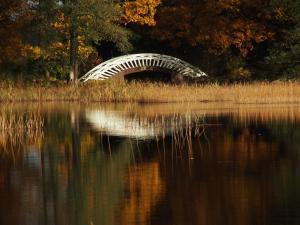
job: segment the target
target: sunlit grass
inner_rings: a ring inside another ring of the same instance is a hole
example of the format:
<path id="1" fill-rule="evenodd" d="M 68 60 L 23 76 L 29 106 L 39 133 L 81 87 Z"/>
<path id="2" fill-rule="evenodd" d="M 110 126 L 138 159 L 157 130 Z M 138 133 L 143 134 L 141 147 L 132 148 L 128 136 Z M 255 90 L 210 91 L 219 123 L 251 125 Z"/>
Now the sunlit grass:
<path id="1" fill-rule="evenodd" d="M 1 94 L 0 99 L 1 102 L 47 101 L 73 101 L 86 103 L 93 102 L 141 102 L 145 103 L 158 102 L 220 102 L 243 103 L 298 103 L 300 98 L 300 82 L 264 83 L 242 84 L 221 85 L 217 84 L 183 84 L 177 85 L 161 83 L 124 82 L 111 80 L 107 81 L 91 82 L 74 86 L 65 84 L 55 85 L 51 85 L 47 87 L 36 85 L 23 85 L 20 83 L 15 84 L 7 82 L 0 83 Z"/>

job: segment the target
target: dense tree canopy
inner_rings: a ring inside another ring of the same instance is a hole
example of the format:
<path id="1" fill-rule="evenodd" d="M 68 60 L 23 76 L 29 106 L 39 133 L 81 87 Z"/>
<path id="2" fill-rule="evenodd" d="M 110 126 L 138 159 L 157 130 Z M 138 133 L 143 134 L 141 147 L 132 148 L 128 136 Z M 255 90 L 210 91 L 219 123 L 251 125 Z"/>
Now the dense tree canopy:
<path id="1" fill-rule="evenodd" d="M 201 45 L 205 46 L 212 53 L 218 55 L 222 54 L 231 47 L 238 49 L 240 54 L 245 57 L 253 48 L 255 43 L 260 43 L 268 39 L 272 38 L 274 34 L 268 26 L 267 19 L 267 15 L 264 11 L 264 6 L 266 1 L 260 0 L 226 0 L 218 1 L 214 0 L 208 1 L 199 1 L 195 4 L 194 1 L 182 1 L 175 5 L 171 4 L 165 4 L 161 9 L 156 28 L 153 31 L 153 35 L 162 40 L 167 40 L 175 47 L 187 43 L 192 46 Z"/>
<path id="2" fill-rule="evenodd" d="M 22 55 L 23 45 L 22 33 L 24 29 L 31 17 L 29 9 L 29 5 L 25 1 L 19 0 L 0 0 L 0 53 L 1 51 L 0 58 L 0 62 L 4 62 L 5 60 L 14 58 L 15 59 Z"/>
<path id="3" fill-rule="evenodd" d="M 90 68 L 95 64 L 100 62 L 101 58 L 114 49 L 121 53 L 146 51 L 152 50 L 172 54 L 176 52 L 178 57 L 182 56 L 192 49 L 192 57 L 200 60 L 193 60 L 201 66 L 201 56 L 206 54 L 211 65 L 219 70 L 206 71 L 214 75 L 245 77 L 266 77 L 273 78 L 281 75 L 298 77 L 300 29 L 299 24 L 300 9 L 298 1 L 286 0 L 196 0 L 72 0 L 33 0 L 29 1 L 21 0 L 0 0 L 0 52 L 0 62 L 3 68 L 8 62 L 25 65 L 28 73 L 48 74 L 52 76 L 66 78 L 69 73 L 69 79 L 75 80 L 79 74 Z"/>
<path id="4" fill-rule="evenodd" d="M 300 61 L 299 59 L 300 55 L 300 1 L 292 1 L 286 0 L 284 1 L 274 1 L 273 3 L 275 7 L 277 26 L 281 29 L 278 29 L 277 35 L 273 45 L 268 51 L 269 54 L 266 58 L 267 65 L 270 66 L 267 68 L 274 73 L 273 76 L 282 76 L 288 78 L 295 78 L 299 77 Z"/>

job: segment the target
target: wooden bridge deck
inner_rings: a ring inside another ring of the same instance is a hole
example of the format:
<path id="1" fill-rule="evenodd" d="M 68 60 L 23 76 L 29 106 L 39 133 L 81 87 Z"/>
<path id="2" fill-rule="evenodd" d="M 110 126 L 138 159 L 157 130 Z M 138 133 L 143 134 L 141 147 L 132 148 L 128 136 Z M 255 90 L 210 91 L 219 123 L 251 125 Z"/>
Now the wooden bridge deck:
<path id="1" fill-rule="evenodd" d="M 104 80 L 113 76 L 122 76 L 134 73 L 145 71 L 152 71 L 168 73 L 172 74 L 177 75 L 179 74 L 183 76 L 194 77 L 202 77 L 207 75 L 199 69 L 184 61 L 177 58 L 165 55 L 150 53 L 144 53 L 142 54 L 138 54 L 126 55 L 111 59 L 100 64 L 88 72 L 83 76 L 79 80 L 83 82 L 90 80 Z"/>

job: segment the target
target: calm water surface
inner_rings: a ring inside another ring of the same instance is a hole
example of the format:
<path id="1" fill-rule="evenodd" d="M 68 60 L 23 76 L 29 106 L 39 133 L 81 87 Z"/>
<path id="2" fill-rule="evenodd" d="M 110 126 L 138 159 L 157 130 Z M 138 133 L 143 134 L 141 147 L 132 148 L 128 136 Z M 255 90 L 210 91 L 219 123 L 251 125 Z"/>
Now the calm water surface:
<path id="1" fill-rule="evenodd" d="M 238 106 L 234 108 L 204 105 L 100 105 L 92 106 L 58 105 L 7 106 L 1 109 L 11 115 L 31 115 L 37 120 L 42 120 L 44 125 L 42 129 L 23 132 L 19 130 L 0 130 L 0 224 L 19 225 L 137 225 L 151 224 L 160 225 L 254 225 L 285 225 L 300 224 L 300 107 L 295 105 L 279 106 Z"/>

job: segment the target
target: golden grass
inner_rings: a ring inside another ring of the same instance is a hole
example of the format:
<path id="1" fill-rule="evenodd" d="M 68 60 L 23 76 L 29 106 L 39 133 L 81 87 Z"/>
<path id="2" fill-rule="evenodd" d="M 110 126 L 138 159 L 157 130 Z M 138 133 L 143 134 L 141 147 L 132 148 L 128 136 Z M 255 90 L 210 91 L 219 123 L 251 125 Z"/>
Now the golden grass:
<path id="1" fill-rule="evenodd" d="M 13 131 L 14 132 L 19 132 L 24 131 L 22 132 L 27 132 L 35 130 L 38 130 L 42 128 L 44 124 L 43 118 L 40 116 L 34 113 L 19 113 L 17 114 L 13 113 L 9 113 L 1 111 L 0 114 L 0 131 L 3 132 Z"/>
<path id="2" fill-rule="evenodd" d="M 44 119 L 41 115 L 36 112 L 17 112 L 13 110 L 8 110 L 1 108 L 0 113 L 0 158 L 4 155 L 9 155 L 12 153 L 16 154 L 16 152 L 20 152 L 26 145 L 40 141 L 43 136 Z"/>
<path id="3" fill-rule="evenodd" d="M 98 102 L 142 102 L 146 103 L 163 102 L 216 102 L 245 103 L 299 103 L 300 99 L 300 82 L 294 82 L 266 83 L 242 84 L 223 85 L 215 84 L 200 85 L 198 84 L 185 84 L 177 85 L 157 83 L 125 82 L 112 80 L 110 81 L 103 81 L 80 84 L 76 86 L 68 85 L 62 85 L 45 87 L 29 85 L 15 84 L 4 82 L 0 83 L 0 102 L 49 101 L 73 101 L 85 103 Z"/>

